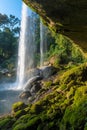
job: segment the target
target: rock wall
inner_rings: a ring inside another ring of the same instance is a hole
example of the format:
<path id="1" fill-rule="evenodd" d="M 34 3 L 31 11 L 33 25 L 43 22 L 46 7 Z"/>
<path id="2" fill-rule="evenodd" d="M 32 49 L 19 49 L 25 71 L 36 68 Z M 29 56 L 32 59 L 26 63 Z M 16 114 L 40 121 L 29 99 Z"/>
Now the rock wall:
<path id="1" fill-rule="evenodd" d="M 72 39 L 75 43 L 79 44 L 86 52 L 87 50 L 87 0 L 72 0 L 74 1 L 68 0 L 23 0 L 24 2 L 39 14 L 45 22 L 46 25 L 50 28 L 56 33 L 60 33 L 67 36 Z"/>

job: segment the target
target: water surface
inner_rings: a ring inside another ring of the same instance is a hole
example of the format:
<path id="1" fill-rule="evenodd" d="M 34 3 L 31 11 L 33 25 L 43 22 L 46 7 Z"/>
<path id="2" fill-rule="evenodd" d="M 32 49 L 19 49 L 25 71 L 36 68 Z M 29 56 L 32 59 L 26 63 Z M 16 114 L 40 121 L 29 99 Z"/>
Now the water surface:
<path id="1" fill-rule="evenodd" d="M 11 87 L 9 90 L 9 87 L 7 91 L 5 86 L 4 88 L 6 89 L 2 89 L 3 87 L 2 88 L 0 84 L 0 115 L 5 114 L 11 112 L 12 106 L 12 104 L 20 100 L 19 98 L 19 94 L 22 92 L 18 90 L 13 90 L 15 89 L 11 90 Z M 5 85 L 6 85 L 6 84 L 5 83 Z M 8 86 L 8 85 L 7 84 L 7 86 Z"/>

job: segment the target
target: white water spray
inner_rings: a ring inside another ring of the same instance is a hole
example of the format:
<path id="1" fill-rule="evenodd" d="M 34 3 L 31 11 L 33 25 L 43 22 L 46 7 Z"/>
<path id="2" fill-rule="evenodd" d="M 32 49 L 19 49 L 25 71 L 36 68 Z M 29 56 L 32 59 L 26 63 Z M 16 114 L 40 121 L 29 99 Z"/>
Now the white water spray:
<path id="1" fill-rule="evenodd" d="M 19 43 L 18 58 L 18 66 L 17 75 L 18 89 L 21 89 L 24 81 L 24 77 L 25 67 L 25 45 L 26 41 L 25 43 L 26 39 L 26 34 L 27 22 L 28 8 L 23 2 L 22 7 L 22 16 L 21 27 L 20 36 Z"/>
<path id="2" fill-rule="evenodd" d="M 43 66 L 44 58 L 44 52 L 43 48 L 44 44 L 43 35 L 43 25 L 41 20 L 40 23 L 40 66 L 42 67 Z"/>
<path id="3" fill-rule="evenodd" d="M 44 56 L 44 55 L 47 51 L 47 29 L 43 24 L 41 20 L 40 22 L 40 66 L 41 68 L 44 64 L 44 59 L 45 61 Z"/>
<path id="4" fill-rule="evenodd" d="M 29 79 L 31 78 L 29 74 L 29 70 L 35 67 L 35 60 L 34 62 L 35 56 L 36 47 L 35 40 L 35 28 L 34 26 L 35 22 L 35 18 L 30 15 L 32 14 L 29 14 L 29 9 L 23 2 L 22 14 L 21 29 L 20 35 L 19 48 L 18 59 L 18 63 L 17 76 L 18 88 L 16 89 L 24 89 L 24 86 Z"/>

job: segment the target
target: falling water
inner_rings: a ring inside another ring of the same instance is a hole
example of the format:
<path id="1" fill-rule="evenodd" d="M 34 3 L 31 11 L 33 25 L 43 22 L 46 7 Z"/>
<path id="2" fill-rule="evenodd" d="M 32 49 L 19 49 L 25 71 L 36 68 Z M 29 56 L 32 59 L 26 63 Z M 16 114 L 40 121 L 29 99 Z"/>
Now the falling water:
<path id="1" fill-rule="evenodd" d="M 22 16 L 21 27 L 20 36 L 19 43 L 18 58 L 18 65 L 17 76 L 18 88 L 19 90 L 22 86 L 24 81 L 24 77 L 25 65 L 25 45 L 26 41 L 25 43 L 26 38 L 25 34 L 26 35 L 27 20 L 28 7 L 23 3 L 22 6 Z"/>
<path id="2" fill-rule="evenodd" d="M 41 20 L 40 25 L 40 66 L 43 66 L 44 57 L 43 44 L 44 46 L 43 39 L 43 25 Z"/>
<path id="3" fill-rule="evenodd" d="M 29 70 L 35 67 L 35 63 L 34 60 L 36 48 L 35 39 L 35 28 L 34 26 L 35 22 L 35 18 L 30 15 L 32 14 L 29 14 L 29 9 L 23 2 L 22 14 L 21 29 L 20 36 L 19 47 L 18 62 L 17 76 L 18 88 L 19 89 L 23 89 L 24 84 L 26 84 L 26 83 L 31 77 L 30 78 L 28 71 L 29 73 Z"/>
<path id="4" fill-rule="evenodd" d="M 40 66 L 42 67 L 44 64 L 44 55 L 47 51 L 47 29 L 43 24 L 41 20 L 40 23 Z"/>

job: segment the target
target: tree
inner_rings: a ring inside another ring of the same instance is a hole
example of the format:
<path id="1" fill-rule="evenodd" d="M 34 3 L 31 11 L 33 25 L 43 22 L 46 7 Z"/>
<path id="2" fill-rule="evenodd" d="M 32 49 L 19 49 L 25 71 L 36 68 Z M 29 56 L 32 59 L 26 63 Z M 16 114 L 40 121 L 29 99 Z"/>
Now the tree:
<path id="1" fill-rule="evenodd" d="M 12 15 L 8 16 L 6 15 L 0 14 L 0 59 L 1 63 L 0 61 L 1 65 L 5 60 L 9 59 L 17 54 L 18 46 L 18 41 L 20 29 L 20 20 L 14 16 Z"/>
<path id="2" fill-rule="evenodd" d="M 4 27 L 8 25 L 9 21 L 8 16 L 4 14 L 4 15 L 0 13 L 0 30 L 3 30 Z"/>

